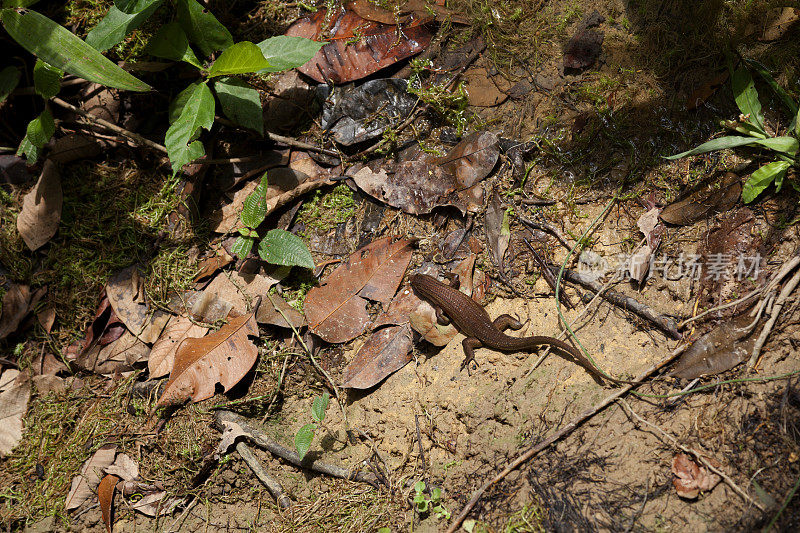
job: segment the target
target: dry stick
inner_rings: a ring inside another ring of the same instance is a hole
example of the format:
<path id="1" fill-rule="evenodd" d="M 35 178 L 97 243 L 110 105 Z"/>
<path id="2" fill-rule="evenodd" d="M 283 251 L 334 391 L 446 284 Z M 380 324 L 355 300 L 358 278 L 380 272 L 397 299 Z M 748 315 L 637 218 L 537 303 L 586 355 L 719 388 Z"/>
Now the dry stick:
<path id="1" fill-rule="evenodd" d="M 753 369 L 756 365 L 759 359 L 760 354 L 768 336 L 772 330 L 775 324 L 784 304 L 789 296 L 800 283 L 800 269 L 786 284 L 781 291 L 772 308 L 770 317 L 768 321 L 765 325 L 756 341 L 752 354 L 748 363 L 748 369 Z"/>
<path id="2" fill-rule="evenodd" d="M 726 474 L 725 472 L 711 464 L 700 451 L 680 444 L 674 437 L 666 432 L 656 425 L 644 419 L 635 412 L 625 400 L 620 399 L 619 403 L 624 406 L 635 419 L 645 425 L 653 429 L 664 437 L 674 446 L 686 453 L 692 455 L 707 468 L 718 475 L 738 494 L 747 502 L 756 507 L 763 512 L 766 510 L 763 505 L 755 501 Z"/>
<path id="3" fill-rule="evenodd" d="M 549 233 L 555 237 L 566 249 L 571 251 L 572 247 L 560 231 L 555 227 L 549 224 L 538 223 L 523 217 L 518 216 L 517 219 L 530 228 L 535 229 Z"/>
<path id="4" fill-rule="evenodd" d="M 91 122 L 98 124 L 115 132 L 131 139 L 142 145 L 146 146 L 166 154 L 168 153 L 165 147 L 138 134 L 125 129 L 118 126 L 105 120 L 95 116 L 90 113 L 54 96 L 51 101 L 60 106 L 79 114 Z"/>
<path id="5" fill-rule="evenodd" d="M 262 464 L 251 450 L 248 445 L 241 441 L 236 443 L 236 450 L 251 470 L 256 476 L 266 487 L 270 493 L 276 500 L 281 509 L 286 509 L 290 507 L 292 503 L 291 499 L 284 493 L 282 487 L 278 481 L 268 473 Z"/>
<path id="6" fill-rule="evenodd" d="M 218 423 L 229 422 L 239 425 L 250 439 L 273 454 L 296 466 L 335 477 L 367 483 L 377 488 L 377 481 L 372 477 L 361 472 L 351 472 L 342 467 L 317 460 L 312 461 L 302 460 L 297 453 L 279 444 L 254 426 L 251 421 L 231 411 L 219 410 L 214 415 Z"/>
<path id="7" fill-rule="evenodd" d="M 622 396 L 636 387 L 639 383 L 633 383 L 625 386 L 607 397 L 595 406 L 584 411 L 566 425 L 507 465 L 504 470 L 473 493 L 470 499 L 447 530 L 447 533 L 454 533 L 488 488 L 505 478 L 508 474 L 543 450 L 570 433 L 585 421 L 589 419 Z M 648 369 L 633 380 L 640 382 L 670 363 L 682 353 L 687 346 L 685 345 L 674 350 L 667 358 Z"/>
<path id="8" fill-rule="evenodd" d="M 319 153 L 337 158 L 341 157 L 339 153 L 335 151 L 323 148 L 292 138 L 268 132 L 264 132 L 264 135 L 268 137 L 271 140 L 289 146 Z M 241 126 L 223 117 L 215 116 L 215 121 L 230 127 L 241 128 Z"/>
<path id="9" fill-rule="evenodd" d="M 632 312 L 638 316 L 649 321 L 664 332 L 671 338 L 676 340 L 682 337 L 678 331 L 674 320 L 666 316 L 659 314 L 649 307 L 625 295 L 610 289 L 603 293 L 603 297 L 611 303 L 621 308 Z M 595 282 L 589 280 L 580 274 L 568 269 L 564 269 L 564 279 L 577 284 L 596 293 L 601 290 L 602 286 Z"/>

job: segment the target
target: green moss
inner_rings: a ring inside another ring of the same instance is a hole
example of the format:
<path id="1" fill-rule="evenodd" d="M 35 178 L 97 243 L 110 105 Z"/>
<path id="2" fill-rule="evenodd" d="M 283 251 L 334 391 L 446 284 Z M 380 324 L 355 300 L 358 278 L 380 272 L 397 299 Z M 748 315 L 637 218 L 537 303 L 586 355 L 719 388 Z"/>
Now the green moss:
<path id="1" fill-rule="evenodd" d="M 317 190 L 311 198 L 303 204 L 297 218 L 308 228 L 325 231 L 351 218 L 355 210 L 356 205 L 352 192 L 346 185 L 342 184 L 329 191 L 325 192 Z"/>

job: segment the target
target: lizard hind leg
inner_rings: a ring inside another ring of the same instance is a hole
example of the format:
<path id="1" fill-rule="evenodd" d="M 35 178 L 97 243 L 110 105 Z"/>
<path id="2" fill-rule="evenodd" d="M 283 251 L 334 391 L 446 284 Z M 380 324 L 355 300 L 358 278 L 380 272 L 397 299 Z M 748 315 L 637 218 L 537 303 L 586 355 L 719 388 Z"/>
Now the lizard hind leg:
<path id="1" fill-rule="evenodd" d="M 467 337 L 462 341 L 462 345 L 465 357 L 461 365 L 461 370 L 468 367 L 471 362 L 475 361 L 474 350 L 476 348 L 482 347 L 483 345 L 480 340 L 474 337 Z"/>
<path id="2" fill-rule="evenodd" d="M 524 324 L 514 317 L 508 314 L 504 314 L 499 316 L 495 319 L 493 323 L 494 327 L 501 331 L 505 331 L 507 329 L 518 330 L 522 328 Z"/>

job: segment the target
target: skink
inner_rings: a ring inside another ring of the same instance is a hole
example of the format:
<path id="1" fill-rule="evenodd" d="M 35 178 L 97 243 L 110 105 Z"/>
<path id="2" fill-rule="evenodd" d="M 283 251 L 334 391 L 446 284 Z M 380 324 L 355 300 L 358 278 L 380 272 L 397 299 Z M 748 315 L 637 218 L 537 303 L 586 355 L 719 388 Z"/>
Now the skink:
<path id="1" fill-rule="evenodd" d="M 594 375 L 601 379 L 608 379 L 615 382 L 622 382 L 602 374 L 582 353 L 563 341 L 547 336 L 513 337 L 502 333 L 506 329 L 520 329 L 523 324 L 513 317 L 507 314 L 502 315 L 493 321 L 484 308 L 471 298 L 453 287 L 449 286 L 426 274 L 413 274 L 410 279 L 413 289 L 423 298 L 433 305 L 440 323 L 448 324 L 451 320 L 466 338 L 462 344 L 465 355 L 461 368 L 465 368 L 474 358 L 474 349 L 483 346 L 502 351 L 526 351 L 541 345 L 549 345 L 567 353 Z"/>

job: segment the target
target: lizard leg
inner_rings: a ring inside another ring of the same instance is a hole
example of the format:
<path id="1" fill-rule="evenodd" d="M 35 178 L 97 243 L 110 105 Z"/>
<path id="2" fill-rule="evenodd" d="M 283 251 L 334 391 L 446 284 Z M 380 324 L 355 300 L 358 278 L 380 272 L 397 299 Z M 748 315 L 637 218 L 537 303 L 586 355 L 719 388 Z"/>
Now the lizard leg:
<path id="1" fill-rule="evenodd" d="M 446 326 L 450 324 L 450 320 L 446 315 L 441 308 L 435 307 L 437 308 L 434 308 L 436 314 L 437 320 L 437 322 L 441 325 Z"/>
<path id="2" fill-rule="evenodd" d="M 482 346 L 481 341 L 474 337 L 468 337 L 463 340 L 462 345 L 465 357 L 461 365 L 461 370 L 468 367 L 469 363 L 475 360 L 474 353 L 474 349 Z"/>
<path id="3" fill-rule="evenodd" d="M 460 277 L 452 272 L 446 272 L 442 275 L 449 280 L 449 285 L 453 288 L 458 290 L 460 287 Z"/>
<path id="4" fill-rule="evenodd" d="M 523 323 L 516 318 L 508 314 L 504 314 L 499 316 L 495 319 L 493 323 L 494 327 L 501 331 L 505 331 L 507 329 L 518 330 L 523 327 Z"/>

